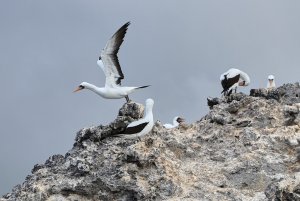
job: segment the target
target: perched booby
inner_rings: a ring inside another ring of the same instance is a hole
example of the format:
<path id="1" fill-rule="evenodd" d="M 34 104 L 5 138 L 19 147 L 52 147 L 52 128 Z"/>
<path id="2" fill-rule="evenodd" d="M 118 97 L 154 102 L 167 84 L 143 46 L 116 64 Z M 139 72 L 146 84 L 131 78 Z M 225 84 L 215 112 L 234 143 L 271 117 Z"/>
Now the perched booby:
<path id="1" fill-rule="evenodd" d="M 184 122 L 184 119 L 178 116 L 176 116 L 175 118 L 174 116 L 173 123 L 174 124 L 164 124 L 163 126 L 168 129 L 174 128 L 178 126 L 179 126 L 180 123 Z"/>
<path id="2" fill-rule="evenodd" d="M 152 129 L 154 125 L 153 115 L 152 111 L 154 103 L 155 102 L 151 99 L 147 99 L 145 102 L 145 109 L 144 116 L 143 118 L 133 122 L 128 125 L 123 133 L 122 133 L 115 135 L 115 137 L 119 137 L 130 138 L 130 139 L 134 138 L 141 137 L 149 133 Z"/>
<path id="3" fill-rule="evenodd" d="M 271 89 L 276 87 L 275 82 L 275 76 L 273 75 L 269 75 L 268 78 L 267 89 Z"/>
<path id="4" fill-rule="evenodd" d="M 149 85 L 145 86 L 135 87 L 121 87 L 121 81 L 124 77 L 118 58 L 117 54 L 121 45 L 124 40 L 125 35 L 129 25 L 131 24 L 128 22 L 122 26 L 110 39 L 107 43 L 105 47 L 101 52 L 97 65 L 102 69 L 104 73 L 106 78 L 105 83 L 105 87 L 100 88 L 92 84 L 86 82 L 82 82 L 74 92 L 79 91 L 83 89 L 88 89 L 94 92 L 104 98 L 109 99 L 115 99 L 126 98 L 127 102 L 130 102 L 128 95 L 129 94 L 139 89 L 148 87 Z"/>
<path id="5" fill-rule="evenodd" d="M 244 72 L 238 69 L 232 68 L 227 71 L 220 76 L 221 85 L 222 83 L 223 91 L 220 93 L 224 93 L 225 97 L 227 94 L 227 96 L 231 94 L 234 89 L 236 94 L 237 87 L 240 86 L 248 86 L 250 83 L 250 79 L 248 75 Z"/>

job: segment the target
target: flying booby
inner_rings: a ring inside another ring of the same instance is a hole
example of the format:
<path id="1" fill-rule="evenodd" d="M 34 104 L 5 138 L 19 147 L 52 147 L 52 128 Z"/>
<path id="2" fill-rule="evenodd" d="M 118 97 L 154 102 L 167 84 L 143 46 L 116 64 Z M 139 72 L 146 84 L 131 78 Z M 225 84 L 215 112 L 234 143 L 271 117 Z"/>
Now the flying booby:
<path id="1" fill-rule="evenodd" d="M 154 103 L 155 102 L 151 99 L 147 99 L 145 102 L 145 109 L 144 116 L 143 118 L 133 122 L 129 124 L 123 132 L 123 133 L 118 134 L 113 136 L 114 137 L 121 137 L 131 139 L 141 137 L 149 133 L 152 129 L 154 125 L 153 115 L 152 111 Z"/>
<path id="2" fill-rule="evenodd" d="M 275 76 L 273 75 L 269 75 L 268 78 L 267 89 L 271 89 L 276 87 L 275 82 Z"/>
<path id="3" fill-rule="evenodd" d="M 173 123 L 174 124 L 164 124 L 163 126 L 168 129 L 174 128 L 178 126 L 179 126 L 179 124 L 185 121 L 184 119 L 178 116 L 176 116 L 175 118 L 174 116 Z"/>
<path id="4" fill-rule="evenodd" d="M 105 47 L 101 52 L 97 65 L 102 69 L 104 73 L 106 78 L 105 83 L 105 87 L 98 87 L 92 84 L 86 82 L 82 82 L 74 92 L 79 91 L 83 89 L 88 89 L 94 92 L 104 98 L 109 99 L 119 99 L 125 97 L 127 102 L 130 102 L 128 95 L 138 89 L 149 87 L 149 85 L 137 87 L 121 87 L 121 80 L 125 78 L 121 68 L 118 58 L 117 54 L 122 43 L 123 43 L 125 35 L 130 24 L 130 22 L 128 22 L 122 26 L 110 39 L 107 43 Z"/>
<path id="5" fill-rule="evenodd" d="M 220 76 L 221 85 L 222 83 L 223 91 L 220 93 L 224 93 L 225 97 L 227 94 L 227 96 L 231 94 L 234 89 L 236 94 L 237 87 L 240 86 L 248 86 L 250 83 L 250 79 L 248 75 L 244 72 L 238 69 L 232 68 L 227 71 Z"/>

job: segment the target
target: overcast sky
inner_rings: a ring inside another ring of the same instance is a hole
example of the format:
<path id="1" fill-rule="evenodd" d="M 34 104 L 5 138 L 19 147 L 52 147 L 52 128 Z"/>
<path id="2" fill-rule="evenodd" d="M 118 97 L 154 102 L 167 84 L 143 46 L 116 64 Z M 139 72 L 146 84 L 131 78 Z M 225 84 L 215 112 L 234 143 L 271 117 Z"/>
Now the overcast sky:
<path id="1" fill-rule="evenodd" d="M 106 100 L 89 91 L 71 93 L 83 80 L 99 86 L 104 86 L 104 74 L 96 64 L 100 51 L 114 32 L 126 22 L 131 21 L 125 40 L 119 52 L 119 58 L 125 78 L 122 84 L 128 86 L 153 85 L 130 95 L 132 100 L 143 103 L 148 98 L 154 98 L 154 118 L 164 123 L 169 122 L 177 115 L 183 116 L 190 123 L 200 119 L 207 113 L 206 98 L 220 96 L 221 88 L 218 76 L 233 66 L 248 73 L 251 78 L 250 86 L 241 90 L 248 94 L 251 88 L 265 87 L 268 74 L 275 74 L 277 85 L 299 81 L 300 67 L 300 1 L 254 0 L 243 1 L 237 0 L 191 0 L 187 1 L 169 0 L 153 0 L 149 1 L 133 0 L 126 1 L 82 0 L 54 0 L 50 1 L 26 0 L 12 0 L 0 2 L 0 78 L 1 84 L 0 107 L 0 168 L 0 195 L 9 192 L 14 185 L 22 183 L 36 163 L 43 163 L 52 154 L 65 154 L 72 146 L 77 131 L 84 127 L 112 122 L 125 100 Z"/>

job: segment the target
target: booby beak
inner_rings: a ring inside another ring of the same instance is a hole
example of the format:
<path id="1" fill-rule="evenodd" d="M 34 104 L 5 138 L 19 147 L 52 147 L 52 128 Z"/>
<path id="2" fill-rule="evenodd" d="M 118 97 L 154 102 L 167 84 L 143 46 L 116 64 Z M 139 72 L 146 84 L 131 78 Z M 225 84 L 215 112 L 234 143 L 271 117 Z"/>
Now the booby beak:
<path id="1" fill-rule="evenodd" d="M 239 86 L 245 86 L 245 81 L 241 81 L 240 83 L 239 81 Z"/>
<path id="2" fill-rule="evenodd" d="M 80 86 L 74 90 L 73 93 L 76 92 L 80 91 L 81 90 L 85 88 L 81 86 Z"/>

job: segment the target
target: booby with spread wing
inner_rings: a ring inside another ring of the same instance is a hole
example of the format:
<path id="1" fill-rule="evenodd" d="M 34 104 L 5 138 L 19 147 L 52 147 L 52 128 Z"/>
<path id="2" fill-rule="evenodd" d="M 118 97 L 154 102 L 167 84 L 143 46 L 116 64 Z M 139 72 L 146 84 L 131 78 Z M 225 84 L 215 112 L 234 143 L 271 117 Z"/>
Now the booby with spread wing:
<path id="1" fill-rule="evenodd" d="M 79 91 L 83 89 L 88 89 L 94 92 L 104 98 L 109 99 L 119 99 L 125 97 L 127 102 L 130 102 L 128 95 L 129 94 L 139 89 L 148 87 L 149 85 L 137 87 L 121 87 L 121 81 L 124 77 L 118 58 L 117 54 L 121 45 L 124 40 L 125 35 L 130 24 L 130 22 L 128 22 L 122 26 L 110 39 L 107 43 L 105 47 L 101 52 L 97 65 L 102 69 L 104 73 L 106 78 L 105 83 L 105 87 L 98 87 L 92 84 L 86 82 L 82 82 L 74 92 Z"/>
<path id="2" fill-rule="evenodd" d="M 152 108 L 153 110 L 154 101 L 151 99 L 147 99 L 145 102 L 145 109 L 144 116 L 143 118 L 133 122 L 129 124 L 123 132 L 112 137 L 120 137 L 127 138 L 131 139 L 141 137 L 149 133 L 152 129 L 154 125 L 153 115 Z"/>
<path id="3" fill-rule="evenodd" d="M 174 124 L 164 124 L 163 126 L 168 129 L 174 128 L 180 125 L 180 123 L 184 122 L 185 120 L 182 118 L 178 116 L 176 116 L 175 118 L 174 116 L 173 123 Z"/>
<path id="4" fill-rule="evenodd" d="M 238 69 L 232 68 L 227 71 L 220 76 L 221 85 L 222 83 L 223 91 L 220 93 L 224 93 L 225 97 L 227 94 L 227 96 L 231 94 L 234 89 L 236 94 L 237 87 L 240 86 L 248 86 L 250 83 L 250 79 L 248 75 L 244 72 Z"/>

